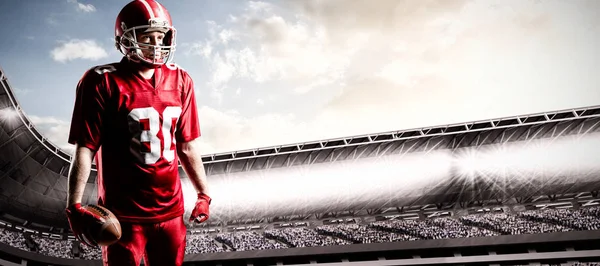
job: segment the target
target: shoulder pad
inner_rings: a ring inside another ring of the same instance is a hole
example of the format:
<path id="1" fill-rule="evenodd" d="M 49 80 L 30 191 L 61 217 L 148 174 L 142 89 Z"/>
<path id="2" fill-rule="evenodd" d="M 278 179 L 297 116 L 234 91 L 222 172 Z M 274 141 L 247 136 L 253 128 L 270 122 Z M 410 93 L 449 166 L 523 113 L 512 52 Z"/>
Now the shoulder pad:
<path id="1" fill-rule="evenodd" d="M 106 65 L 101 65 L 93 67 L 92 70 L 94 72 L 97 74 L 103 74 L 113 72 L 117 70 L 115 66 L 115 64 L 104 64 Z"/>

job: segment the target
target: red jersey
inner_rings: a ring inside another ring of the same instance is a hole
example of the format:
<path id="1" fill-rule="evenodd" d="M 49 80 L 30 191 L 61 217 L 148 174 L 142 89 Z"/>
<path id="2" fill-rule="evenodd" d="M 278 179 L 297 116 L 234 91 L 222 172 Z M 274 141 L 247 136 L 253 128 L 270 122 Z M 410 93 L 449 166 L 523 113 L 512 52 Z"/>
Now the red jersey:
<path id="1" fill-rule="evenodd" d="M 147 80 L 129 67 L 126 57 L 119 62 L 95 67 L 87 71 L 81 79 L 77 87 L 76 98 L 69 136 L 69 143 L 87 147 L 96 152 L 98 204 L 107 207 L 122 221 L 139 222 L 161 222 L 184 214 L 183 196 L 178 169 L 178 159 L 175 143 L 190 141 L 200 136 L 200 131 L 193 82 L 186 71 L 173 65 L 165 65 L 155 70 L 153 80 Z"/>

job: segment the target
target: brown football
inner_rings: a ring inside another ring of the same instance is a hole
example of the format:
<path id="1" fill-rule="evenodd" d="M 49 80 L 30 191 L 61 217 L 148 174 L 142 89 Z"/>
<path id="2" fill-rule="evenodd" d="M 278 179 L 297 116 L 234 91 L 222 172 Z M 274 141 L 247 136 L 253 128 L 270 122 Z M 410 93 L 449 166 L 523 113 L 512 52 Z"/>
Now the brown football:
<path id="1" fill-rule="evenodd" d="M 104 223 L 102 223 L 100 227 L 92 226 L 88 228 L 89 237 L 101 246 L 107 246 L 113 244 L 118 241 L 121 237 L 121 227 L 119 222 L 115 215 L 107 209 L 101 206 L 93 204 L 84 206 L 84 208 L 93 213 L 99 216 L 104 218 Z"/>

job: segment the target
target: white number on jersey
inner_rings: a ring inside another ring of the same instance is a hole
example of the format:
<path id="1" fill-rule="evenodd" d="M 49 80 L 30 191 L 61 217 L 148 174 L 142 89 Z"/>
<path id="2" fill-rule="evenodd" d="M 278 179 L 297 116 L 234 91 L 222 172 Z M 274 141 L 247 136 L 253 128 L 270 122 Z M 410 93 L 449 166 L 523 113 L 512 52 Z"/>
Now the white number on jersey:
<path id="1" fill-rule="evenodd" d="M 138 157 L 142 159 L 147 164 L 152 164 L 157 162 L 161 156 L 166 160 L 170 162 L 174 161 L 175 155 L 171 147 L 176 144 L 175 135 L 175 129 L 172 125 L 177 122 L 182 111 L 181 107 L 172 106 L 165 108 L 162 114 L 163 121 L 161 126 L 159 113 L 153 107 L 139 108 L 132 109 L 129 115 L 130 120 L 129 129 L 133 135 L 132 142 L 132 147 L 139 147 L 140 150 L 132 149 L 132 152 L 139 152 Z M 142 143 L 149 143 L 150 151 L 141 151 Z M 141 124 L 141 120 L 147 120 L 148 128 L 142 129 Z M 162 126 L 162 141 L 164 145 L 161 150 L 161 140 L 158 135 L 159 130 Z"/>

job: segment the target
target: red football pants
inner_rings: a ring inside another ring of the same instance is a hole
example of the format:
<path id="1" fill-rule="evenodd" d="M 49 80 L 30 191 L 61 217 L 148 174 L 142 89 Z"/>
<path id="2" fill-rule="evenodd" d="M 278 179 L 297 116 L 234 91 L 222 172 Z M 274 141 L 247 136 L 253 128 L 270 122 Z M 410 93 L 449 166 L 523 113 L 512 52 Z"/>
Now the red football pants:
<path id="1" fill-rule="evenodd" d="M 174 265 L 178 266 L 182 265 L 185 253 L 186 239 L 186 228 L 182 216 L 163 222 L 157 223 L 121 223 L 122 235 L 121 239 L 116 243 L 106 247 L 102 247 L 102 257 L 104 266 L 138 266 L 143 256 L 145 265 L 150 266 L 167 266 Z"/>

